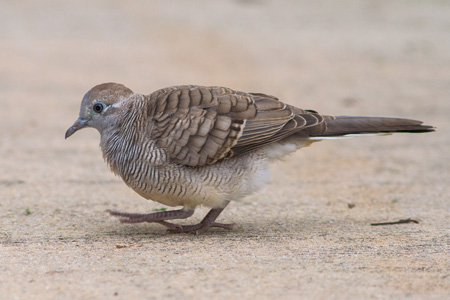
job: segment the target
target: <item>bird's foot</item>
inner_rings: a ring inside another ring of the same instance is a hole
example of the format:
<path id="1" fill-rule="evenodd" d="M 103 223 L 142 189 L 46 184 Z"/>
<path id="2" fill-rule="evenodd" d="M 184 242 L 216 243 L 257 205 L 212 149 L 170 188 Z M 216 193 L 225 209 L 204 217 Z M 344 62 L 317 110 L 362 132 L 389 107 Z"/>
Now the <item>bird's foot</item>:
<path id="1" fill-rule="evenodd" d="M 218 227 L 230 230 L 234 228 L 235 224 L 227 224 L 219 223 L 215 222 L 216 219 L 223 210 L 228 203 L 228 201 L 224 207 L 211 209 L 208 213 L 200 223 L 194 225 L 190 225 L 178 226 L 173 228 L 169 227 L 168 231 L 175 233 L 180 233 L 191 232 L 197 235 L 201 234 L 207 231 L 211 227 Z M 166 226 L 166 224 L 160 223 Z M 169 222 L 164 222 L 167 223 Z"/>
<path id="2" fill-rule="evenodd" d="M 178 225 L 167 222 L 161 223 L 163 222 L 158 222 L 161 224 L 167 227 L 168 227 L 168 231 L 172 233 L 193 233 L 197 235 L 203 234 L 205 232 L 210 228 L 213 227 L 224 228 L 222 229 L 232 230 L 237 225 L 234 223 L 227 224 L 214 222 L 210 223 L 200 223 L 192 225 Z"/>
<path id="3" fill-rule="evenodd" d="M 190 217 L 194 212 L 194 210 L 179 209 L 181 210 L 176 210 L 157 212 L 147 214 L 133 213 L 121 212 L 110 210 L 106 210 L 113 216 L 124 217 L 120 219 L 120 223 L 132 223 L 153 222 L 160 223 L 164 225 L 165 220 L 178 219 L 182 219 Z"/>
<path id="4" fill-rule="evenodd" d="M 194 213 L 194 209 L 184 209 L 168 211 L 156 212 L 147 214 L 131 213 L 121 212 L 110 210 L 107 211 L 110 215 L 122 217 L 120 220 L 121 223 L 131 223 L 154 222 L 166 226 L 170 232 L 179 233 L 191 232 L 198 235 L 204 233 L 211 227 L 217 227 L 230 230 L 234 228 L 236 224 L 232 223 L 231 224 L 217 223 L 215 220 L 229 202 L 226 202 L 224 207 L 211 209 L 200 223 L 193 225 L 179 225 L 168 222 L 166 220 L 179 219 L 184 219 L 190 217 Z"/>

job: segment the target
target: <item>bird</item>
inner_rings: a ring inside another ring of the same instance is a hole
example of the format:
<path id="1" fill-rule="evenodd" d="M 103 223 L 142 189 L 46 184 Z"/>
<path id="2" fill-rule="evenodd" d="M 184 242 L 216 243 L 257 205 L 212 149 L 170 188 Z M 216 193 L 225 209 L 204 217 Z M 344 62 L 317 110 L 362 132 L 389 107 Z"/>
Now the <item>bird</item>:
<path id="1" fill-rule="evenodd" d="M 100 134 L 100 146 L 104 159 L 114 173 L 122 178 L 125 183 L 142 197 L 172 207 L 182 207 L 178 209 L 158 211 L 149 213 L 133 213 L 108 210 L 110 215 L 120 217 L 121 223 L 157 223 L 167 227 L 168 231 L 176 233 L 188 232 L 202 234 L 212 227 L 234 229 L 235 223 L 220 223 L 215 220 L 231 201 L 237 201 L 263 188 L 269 179 L 269 164 L 280 159 L 297 150 L 322 140 L 364 135 L 382 135 L 400 132 L 420 133 L 435 131 L 434 127 L 417 120 L 385 117 L 339 116 L 324 115 L 312 110 L 301 109 L 283 102 L 276 97 L 261 93 L 249 93 L 218 86 L 183 85 L 160 89 L 148 95 L 136 93 L 121 84 L 109 82 L 94 86 L 83 97 L 78 118 L 65 134 L 66 139 L 81 129 L 89 127 L 97 129 Z M 199 223 L 191 225 L 180 225 L 170 221 L 191 217 L 198 206 L 209 207 L 209 211 Z"/>

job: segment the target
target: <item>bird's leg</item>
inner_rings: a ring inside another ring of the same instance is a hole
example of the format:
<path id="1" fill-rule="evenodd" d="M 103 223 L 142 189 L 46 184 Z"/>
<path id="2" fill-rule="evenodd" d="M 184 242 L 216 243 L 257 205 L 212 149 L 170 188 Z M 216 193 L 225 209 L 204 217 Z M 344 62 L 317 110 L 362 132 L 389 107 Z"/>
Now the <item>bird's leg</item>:
<path id="1" fill-rule="evenodd" d="M 218 227 L 226 229 L 232 229 L 236 225 L 233 223 L 229 224 L 217 223 L 215 221 L 216 219 L 224 209 L 229 202 L 222 208 L 211 209 L 201 222 L 197 224 L 193 225 L 187 225 L 177 226 L 173 228 L 164 224 L 160 224 L 167 226 L 169 231 L 174 233 L 195 232 L 196 235 L 204 233 L 211 227 Z M 173 225 L 175 225 L 168 222 L 164 222 Z"/>
<path id="2" fill-rule="evenodd" d="M 194 212 L 194 210 L 185 208 L 177 210 L 149 213 L 150 214 L 131 213 L 121 212 L 110 210 L 107 211 L 110 215 L 124 217 L 119 221 L 122 223 L 134 223 L 151 222 L 160 224 L 166 226 L 170 232 L 179 233 L 190 232 L 194 232 L 197 234 L 201 234 L 207 231 L 211 227 L 217 227 L 227 229 L 229 230 L 234 228 L 235 224 L 234 223 L 228 224 L 214 222 L 216 219 L 224 209 L 228 203 L 222 208 L 211 209 L 200 223 L 192 225 L 180 225 L 167 222 L 167 220 L 178 219 L 184 219 L 190 217 Z"/>
<path id="3" fill-rule="evenodd" d="M 159 223 L 168 227 L 171 229 L 179 226 L 168 222 L 165 222 L 165 220 L 180 219 L 184 219 L 190 217 L 194 213 L 194 209 L 187 209 L 183 208 L 183 209 L 167 211 L 156 212 L 147 214 L 131 213 L 120 212 L 111 210 L 108 210 L 109 214 L 114 216 L 125 217 L 119 220 L 122 223 L 131 223 L 152 222 Z M 169 227 L 168 224 L 174 225 Z"/>

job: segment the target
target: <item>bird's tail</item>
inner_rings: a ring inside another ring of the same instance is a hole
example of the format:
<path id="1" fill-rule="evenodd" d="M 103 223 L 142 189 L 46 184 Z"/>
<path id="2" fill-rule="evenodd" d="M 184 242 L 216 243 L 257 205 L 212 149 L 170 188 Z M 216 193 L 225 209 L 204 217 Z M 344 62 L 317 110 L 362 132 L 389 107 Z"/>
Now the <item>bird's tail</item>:
<path id="1" fill-rule="evenodd" d="M 317 139 L 343 137 L 347 136 L 379 134 L 387 134 L 397 132 L 408 132 L 412 133 L 429 132 L 434 131 L 434 127 L 426 125 L 422 125 L 422 122 L 416 120 L 397 118 L 375 117 L 347 116 L 337 116 L 333 119 L 327 120 L 325 121 L 327 126 L 325 131 L 317 135 Z"/>

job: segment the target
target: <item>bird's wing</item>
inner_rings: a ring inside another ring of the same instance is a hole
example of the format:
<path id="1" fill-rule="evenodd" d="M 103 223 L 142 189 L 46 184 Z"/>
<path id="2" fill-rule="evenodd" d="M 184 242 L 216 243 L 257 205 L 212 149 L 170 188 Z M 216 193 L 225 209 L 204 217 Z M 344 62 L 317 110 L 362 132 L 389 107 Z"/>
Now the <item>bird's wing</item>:
<path id="1" fill-rule="evenodd" d="M 166 150 L 170 158 L 176 163 L 194 167 L 212 164 L 220 160 L 243 154 L 284 138 L 300 131 L 307 137 L 312 132 L 325 130 L 325 123 L 323 117 L 315 112 L 304 110 L 284 104 L 274 97 L 262 94 L 240 92 L 220 87 L 180 86 L 157 91 L 150 95 L 150 101 L 148 115 L 152 122 L 150 138 L 156 141 L 157 145 Z"/>

